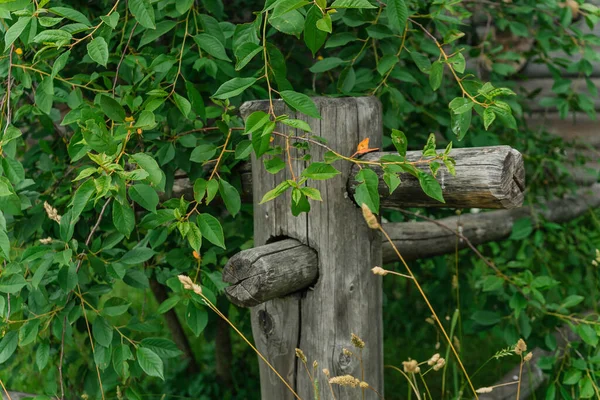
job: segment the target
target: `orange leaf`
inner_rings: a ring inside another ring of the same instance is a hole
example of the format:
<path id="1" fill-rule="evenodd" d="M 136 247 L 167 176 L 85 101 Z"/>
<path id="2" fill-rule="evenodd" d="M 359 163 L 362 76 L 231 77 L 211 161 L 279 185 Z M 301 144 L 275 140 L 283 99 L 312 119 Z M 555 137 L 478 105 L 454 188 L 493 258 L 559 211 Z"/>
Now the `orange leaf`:
<path id="1" fill-rule="evenodd" d="M 357 153 L 361 153 L 368 149 L 369 147 L 369 138 L 366 138 L 360 142 L 357 147 Z"/>
<path id="2" fill-rule="evenodd" d="M 355 152 L 354 156 L 359 155 L 378 150 L 377 148 L 369 148 L 369 138 L 365 138 L 358 144 L 356 154 Z"/>

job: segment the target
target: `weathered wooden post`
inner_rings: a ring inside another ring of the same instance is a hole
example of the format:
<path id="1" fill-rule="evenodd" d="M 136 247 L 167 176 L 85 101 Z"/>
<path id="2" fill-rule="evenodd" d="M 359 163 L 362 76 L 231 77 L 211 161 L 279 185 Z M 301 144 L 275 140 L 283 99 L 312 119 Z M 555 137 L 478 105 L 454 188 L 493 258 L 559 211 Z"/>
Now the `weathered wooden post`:
<path id="1" fill-rule="evenodd" d="M 332 376 L 353 375 L 383 393 L 383 347 L 381 278 L 371 273 L 371 268 L 393 259 L 387 243 L 382 244 L 378 232 L 369 229 L 363 219 L 362 213 L 353 200 L 355 185 L 352 164 L 337 162 L 336 167 L 342 172 L 332 180 L 310 182 L 323 194 L 324 202 L 313 202 L 311 211 L 298 217 L 291 216 L 289 196 L 281 196 L 262 205 L 258 203 L 265 193 L 283 181 L 299 175 L 305 166 L 300 156 L 292 153 L 291 163 L 294 173 L 287 168 L 274 175 L 267 172 L 261 160 L 252 159 L 252 196 L 254 200 L 254 222 L 255 248 L 243 251 L 232 257 L 223 272 L 223 279 L 231 284 L 226 290 L 228 297 L 236 304 L 252 308 L 252 328 L 257 348 L 303 399 L 314 399 L 314 387 L 301 361 L 295 357 L 295 348 L 302 349 L 307 358 L 311 374 L 313 360 L 319 364 L 313 377 L 319 380 L 320 399 L 333 399 L 322 369 L 327 368 Z M 426 196 L 415 179 L 409 175 L 402 176 L 402 186 L 390 197 L 386 187 L 380 187 L 381 204 L 386 207 L 431 206 L 496 208 L 512 208 L 520 206 L 523 200 L 524 178 L 523 160 L 519 152 L 507 146 L 454 150 L 450 155 L 456 159 L 457 176 L 446 175 L 444 182 L 445 206 Z M 307 121 L 315 135 L 325 139 L 330 147 L 343 154 L 353 154 L 359 142 L 369 137 L 372 148 L 381 146 L 382 127 L 380 103 L 374 98 L 315 98 L 315 102 L 322 116 L 320 121 L 289 110 L 282 101 L 275 102 L 276 113 Z M 262 400 L 294 399 L 293 395 L 265 363 L 260 363 Z M 350 340 L 351 333 L 355 333 L 367 343 L 362 355 L 362 365 L 357 357 L 344 355 L 344 349 L 354 350 Z M 333 386 L 337 399 L 363 399 L 362 389 Z M 269 103 L 264 100 L 244 104 L 241 110 L 244 117 L 257 110 L 267 111 Z M 324 154 L 321 148 L 313 145 L 311 152 L 313 160 L 320 160 Z M 377 161 L 387 153 L 372 153 L 364 156 Z M 289 126 L 277 126 L 277 130 L 290 134 L 295 132 Z M 407 159 L 419 159 L 421 152 L 408 152 Z M 377 399 L 376 393 L 366 390 L 365 399 Z"/>
<path id="2" fill-rule="evenodd" d="M 365 225 L 361 212 L 347 192 L 347 184 L 351 169 L 349 162 L 336 164 L 341 174 L 330 180 L 312 182 L 326 200 L 322 202 L 311 202 L 311 212 L 294 218 L 290 211 L 290 196 L 283 196 L 262 205 L 258 204 L 263 195 L 285 179 L 293 179 L 288 168 L 274 176 L 266 171 L 261 160 L 252 159 L 255 247 L 283 238 L 295 239 L 318 253 L 318 279 L 312 289 L 268 301 L 252 309 L 253 332 L 257 347 L 297 391 L 302 399 L 314 398 L 313 387 L 306 372 L 295 355 L 295 348 L 301 348 L 308 358 L 311 371 L 313 359 L 319 363 L 317 377 L 320 383 L 321 399 L 330 399 L 329 387 L 321 370 L 328 367 L 332 375 L 360 374 L 360 364 L 358 359 L 344 355 L 343 348 L 353 349 L 349 338 L 352 332 L 358 335 L 366 342 L 363 359 L 366 381 L 378 390 L 383 390 L 383 364 L 382 299 L 381 278 L 370 273 L 368 269 L 381 264 L 381 243 L 379 235 Z M 372 147 L 381 147 L 382 134 L 381 107 L 376 98 L 315 98 L 315 102 L 322 116 L 321 120 L 305 117 L 286 108 L 283 102 L 275 102 L 277 114 L 287 113 L 290 117 L 306 120 L 313 130 L 313 134 L 327 140 L 328 145 L 343 154 L 352 154 L 361 140 L 369 138 Z M 282 400 L 295 398 L 266 366 L 260 363 L 262 400 Z M 242 110 L 244 117 L 256 110 L 268 110 L 268 101 L 245 103 Z M 336 388 L 338 399 L 362 399 L 361 391 Z M 314 145 L 310 151 L 314 160 L 322 159 L 324 151 Z M 293 161 L 296 177 L 302 172 L 304 161 Z M 276 129 L 289 133 L 291 128 L 280 124 Z M 368 393 L 366 399 L 376 399 L 375 393 Z M 293 263 L 288 267 L 293 270 Z"/>

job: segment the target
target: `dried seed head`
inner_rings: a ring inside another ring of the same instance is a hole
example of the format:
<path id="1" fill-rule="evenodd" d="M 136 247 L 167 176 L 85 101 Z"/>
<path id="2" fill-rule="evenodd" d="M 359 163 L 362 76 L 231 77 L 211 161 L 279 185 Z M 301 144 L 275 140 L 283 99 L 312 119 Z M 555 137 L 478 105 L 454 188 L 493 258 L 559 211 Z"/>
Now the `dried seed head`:
<path id="1" fill-rule="evenodd" d="M 308 362 L 307 361 L 307 359 L 305 355 L 301 349 L 297 348 L 295 350 L 296 357 L 297 357 L 304 363 Z"/>
<path id="2" fill-rule="evenodd" d="M 404 371 L 406 373 L 419 373 L 420 371 L 420 367 L 418 366 L 418 362 L 415 360 L 407 360 L 409 361 L 404 361 L 402 362 Z"/>
<path id="3" fill-rule="evenodd" d="M 453 289 L 457 289 L 458 287 L 458 277 L 457 275 L 453 275 L 451 284 Z"/>
<path id="4" fill-rule="evenodd" d="M 356 334 L 352 333 L 351 336 L 351 341 L 354 346 L 361 349 L 365 347 L 365 342 L 359 337 Z"/>
<path id="5" fill-rule="evenodd" d="M 436 362 L 434 366 L 433 367 L 434 371 L 438 371 L 444 367 L 446 363 L 446 362 L 444 358 L 439 358 Z"/>
<path id="6" fill-rule="evenodd" d="M 440 354 L 439 353 L 435 353 L 427 362 L 427 363 L 429 366 L 433 366 L 440 358 Z"/>
<path id="7" fill-rule="evenodd" d="M 460 349 L 460 339 L 459 341 L 458 337 L 454 336 L 453 339 L 453 344 L 457 351 L 461 350 Z"/>
<path id="8" fill-rule="evenodd" d="M 493 390 L 493 388 L 489 387 L 483 387 L 478 389 L 475 391 L 479 394 L 487 393 L 491 393 Z"/>
<path id="9" fill-rule="evenodd" d="M 343 348 L 343 354 L 348 357 L 350 357 L 354 354 L 351 351 L 345 348 Z"/>
<path id="10" fill-rule="evenodd" d="M 379 229 L 380 225 L 377 219 L 377 218 L 365 203 L 364 202 L 361 206 L 363 214 L 363 216 L 369 228 L 374 229 Z"/>
<path id="11" fill-rule="evenodd" d="M 373 274 L 378 275 L 384 276 L 388 274 L 389 271 L 386 270 L 378 266 L 377 266 L 373 268 L 372 269 Z"/>
<path id="12" fill-rule="evenodd" d="M 332 384 L 337 384 L 341 386 L 347 386 L 355 388 L 359 386 L 360 382 L 359 380 L 350 375 L 342 375 L 344 376 L 340 376 L 334 377 L 329 379 L 329 383 Z"/>
<path id="13" fill-rule="evenodd" d="M 435 322 L 433 318 L 432 317 L 428 317 L 425 319 L 425 323 L 426 322 L 432 325 L 435 325 Z"/>
<path id="14" fill-rule="evenodd" d="M 532 352 L 530 352 L 524 357 L 524 361 L 527 362 L 528 362 L 532 359 L 533 355 Z"/>
<path id="15" fill-rule="evenodd" d="M 53 241 L 54 240 L 50 237 L 48 237 L 44 239 L 39 239 L 39 242 L 42 244 L 51 244 Z"/>
<path id="16" fill-rule="evenodd" d="M 199 295 L 203 292 L 202 291 L 201 287 L 193 282 L 189 276 L 183 275 L 178 275 L 178 279 L 182 284 L 184 289 L 188 290 L 192 290 L 195 293 Z"/>
<path id="17" fill-rule="evenodd" d="M 192 253 L 193 257 L 197 260 L 201 260 L 201 257 L 199 253 L 195 250 Z"/>
<path id="18" fill-rule="evenodd" d="M 519 339 L 516 345 L 514 350 L 515 354 L 520 355 L 527 350 L 527 346 L 525 341 L 523 339 Z"/>
<path id="19" fill-rule="evenodd" d="M 45 201 L 44 204 L 44 208 L 49 218 L 50 219 L 55 221 L 60 224 L 61 218 L 62 217 L 58 214 L 57 209 L 52 207 L 49 203 Z"/>
<path id="20" fill-rule="evenodd" d="M 367 382 L 361 381 L 359 385 L 361 388 L 365 389 L 369 388 L 369 384 Z"/>
<path id="21" fill-rule="evenodd" d="M 315 359 L 313 362 L 313 369 L 316 369 L 318 367 L 318 363 Z"/>
<path id="22" fill-rule="evenodd" d="M 435 349 L 438 350 L 440 349 L 441 345 L 439 341 L 438 341 L 435 346 Z"/>
<path id="23" fill-rule="evenodd" d="M 330 373 L 329 369 L 325 368 L 322 371 L 324 375 L 328 378 L 330 377 Z"/>

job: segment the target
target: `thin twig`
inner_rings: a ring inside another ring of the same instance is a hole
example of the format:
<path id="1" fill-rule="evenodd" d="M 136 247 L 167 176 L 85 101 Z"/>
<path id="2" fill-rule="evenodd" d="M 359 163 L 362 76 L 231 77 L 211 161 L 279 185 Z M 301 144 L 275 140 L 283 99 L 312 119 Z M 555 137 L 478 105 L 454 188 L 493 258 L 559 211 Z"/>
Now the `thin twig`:
<path id="1" fill-rule="evenodd" d="M 136 28 L 138 24 L 138 22 L 136 22 L 132 28 L 132 29 L 127 42 L 124 49 L 123 50 L 119 63 L 117 65 L 115 75 L 113 82 L 112 93 L 114 98 L 115 93 L 115 90 L 118 78 L 120 68 L 123 61 L 131 40 Z"/>
<path id="2" fill-rule="evenodd" d="M 105 211 L 110 202 L 111 202 L 112 198 L 107 199 L 107 200 L 102 208 L 97 220 L 91 231 L 86 239 L 85 243 L 86 247 L 88 247 L 96 230 L 97 230 L 102 219 Z M 79 260 L 76 268 L 76 272 L 78 272 L 82 264 L 83 260 L 83 253 L 81 253 L 79 257 Z"/>
<path id="3" fill-rule="evenodd" d="M 12 79 L 12 61 L 14 49 L 14 45 L 11 45 L 9 57 L 8 75 L 7 79 L 6 102 L 7 109 L 6 114 L 6 125 L 2 134 L 5 135 L 7 130 L 11 123 L 11 117 L 12 119 L 10 100 L 11 95 Z"/>
<path id="4" fill-rule="evenodd" d="M 9 392 L 7 390 L 5 386 L 4 385 L 3 381 L 0 378 L 0 385 L 2 388 L 4 392 L 7 397 L 8 400 L 12 400 L 12 399 Z"/>
<path id="5" fill-rule="evenodd" d="M 63 323 L 61 339 L 60 353 L 59 368 L 58 366 L 59 372 L 59 377 L 61 393 L 61 400 L 65 399 L 63 372 L 64 347 L 65 339 L 65 335 L 67 319 L 65 314 L 63 318 Z"/>

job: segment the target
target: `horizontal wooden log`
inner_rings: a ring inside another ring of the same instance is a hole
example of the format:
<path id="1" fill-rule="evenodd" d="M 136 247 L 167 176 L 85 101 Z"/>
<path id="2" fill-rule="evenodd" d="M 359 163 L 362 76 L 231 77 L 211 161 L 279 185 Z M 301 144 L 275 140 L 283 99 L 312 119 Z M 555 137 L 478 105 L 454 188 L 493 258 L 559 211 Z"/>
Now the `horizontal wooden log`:
<path id="1" fill-rule="evenodd" d="M 502 240 L 510 236 L 514 222 L 520 218 L 529 217 L 535 218 L 541 216 L 547 221 L 557 223 L 564 223 L 582 215 L 592 208 L 600 207 L 600 182 L 589 187 L 579 189 L 577 193 L 565 197 L 561 199 L 555 199 L 534 207 L 523 207 L 511 210 L 500 210 L 474 214 L 465 214 L 442 219 L 436 222 L 411 222 L 391 223 L 383 224 L 384 228 L 405 259 L 412 260 L 447 254 L 455 251 L 456 241 L 456 232 L 460 231 L 472 244 L 476 245 L 494 241 Z M 389 262 L 397 260 L 395 253 L 388 243 L 383 243 L 383 262 Z M 458 240 L 459 249 L 467 248 L 467 242 Z"/>
<path id="2" fill-rule="evenodd" d="M 309 247 L 292 238 L 241 251 L 231 258 L 224 268 L 223 273 L 223 280 L 232 285 L 225 289 L 227 295 L 231 302 L 241 307 L 251 307 L 265 302 L 269 300 L 287 295 L 306 288 L 317 281 L 318 273 L 318 261 L 316 252 Z"/>
<path id="3" fill-rule="evenodd" d="M 438 172 L 437 177 L 442 186 L 442 191 L 446 203 L 442 203 L 426 195 L 415 177 L 407 173 L 400 174 L 401 184 L 390 196 L 389 190 L 384 181 L 380 178 L 379 187 L 379 193 L 381 197 L 381 204 L 383 208 L 430 207 L 475 208 L 509 209 L 521 206 L 524 198 L 525 174 L 522 156 L 518 151 L 508 146 L 494 146 L 488 147 L 453 149 L 450 154 L 456 161 L 456 176 L 451 175 L 443 165 Z M 378 161 L 384 156 L 394 154 L 385 152 L 375 152 L 366 155 L 361 159 L 371 161 Z M 412 151 L 407 153 L 406 157 L 407 161 L 418 161 L 422 155 L 422 151 Z M 354 194 L 358 182 L 352 181 L 349 185 L 350 194 Z M 427 164 L 421 164 L 420 168 L 425 170 L 429 168 Z M 379 176 L 383 174 L 379 167 L 375 168 Z M 358 171 L 358 166 L 354 166 L 353 177 Z"/>
<path id="4" fill-rule="evenodd" d="M 547 221 L 557 223 L 567 222 L 585 213 L 591 208 L 600 207 L 600 183 L 579 190 L 576 194 L 544 203 L 534 208 L 526 207 L 510 210 L 503 210 L 449 217 L 433 222 L 417 222 L 383 223 L 384 228 L 405 260 L 413 260 L 451 253 L 456 250 L 457 231 L 475 245 L 506 239 L 511 233 L 514 222 L 520 218 L 541 216 Z M 243 307 L 251 307 L 272 299 L 285 296 L 305 289 L 316 282 L 318 274 L 317 254 L 309 247 L 293 239 L 288 239 L 240 252 L 231 258 L 223 270 L 223 279 L 232 285 L 226 288 L 226 294 L 233 303 Z M 390 263 L 399 260 L 389 242 L 382 242 L 383 262 Z M 467 242 L 459 239 L 457 248 L 462 249 L 467 247 Z"/>
<path id="5" fill-rule="evenodd" d="M 12 391 L 8 391 L 8 395 L 9 395 L 11 400 L 32 399 L 36 397 L 37 395 L 21 392 Z M 5 400 L 9 400 L 9 398 L 4 390 L 0 389 L 0 399 Z"/>

